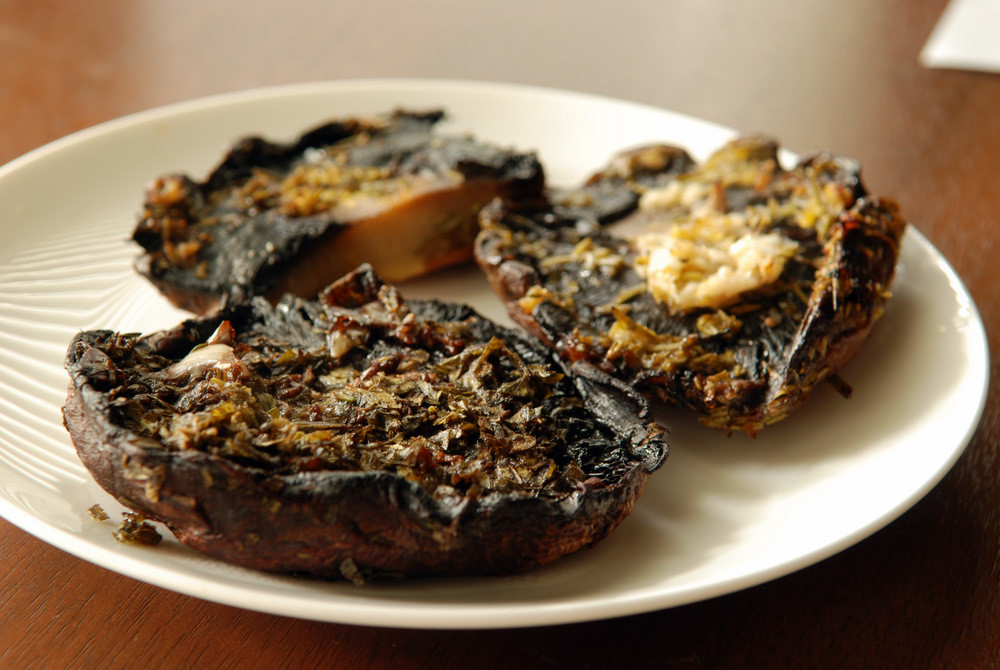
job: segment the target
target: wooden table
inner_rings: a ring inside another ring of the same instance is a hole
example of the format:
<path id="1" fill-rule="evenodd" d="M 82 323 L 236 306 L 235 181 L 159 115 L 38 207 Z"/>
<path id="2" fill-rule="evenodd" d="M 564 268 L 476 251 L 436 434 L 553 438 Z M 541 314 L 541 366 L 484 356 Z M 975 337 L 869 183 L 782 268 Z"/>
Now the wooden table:
<path id="1" fill-rule="evenodd" d="M 421 3 L 264 2 L 260 0 L 59 3 L 52 0 L 5 0 L 0 6 L 0 163 L 84 127 L 140 110 L 209 94 L 286 82 L 365 77 L 439 77 L 524 83 L 606 94 L 677 110 L 739 129 L 772 133 L 797 152 L 828 149 L 861 159 L 870 189 L 897 198 L 912 221 L 953 264 L 979 306 L 995 350 L 1000 316 L 1000 122 L 1000 75 L 924 69 L 916 59 L 946 1 L 848 0 L 839 3 L 620 1 L 613 3 L 515 0 L 479 4 L 431 0 Z M 1000 462 L 996 456 L 1000 397 L 993 390 L 979 429 L 956 466 L 923 500 L 883 530 L 832 558 L 775 581 L 709 601 L 608 621 L 514 630 L 422 631 L 319 623 L 251 612 L 169 592 L 88 564 L 0 520 L 0 668 L 104 667 L 576 667 L 879 667 L 994 667 L 1000 663 Z"/>

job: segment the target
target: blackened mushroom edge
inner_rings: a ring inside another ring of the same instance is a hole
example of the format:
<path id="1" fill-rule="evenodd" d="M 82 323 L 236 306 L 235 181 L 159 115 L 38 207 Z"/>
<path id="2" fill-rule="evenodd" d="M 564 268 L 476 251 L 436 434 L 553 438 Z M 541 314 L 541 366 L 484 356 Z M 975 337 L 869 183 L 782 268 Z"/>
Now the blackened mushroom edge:
<path id="1" fill-rule="evenodd" d="M 217 317 L 190 319 L 174 329 L 143 336 L 93 330 L 76 335 L 65 360 L 71 381 L 63 418 L 82 461 L 100 485 L 124 505 L 166 525 L 182 543 L 232 563 L 260 570 L 363 581 L 382 576 L 507 574 L 543 565 L 602 540 L 629 514 L 648 477 L 663 461 L 668 450 L 642 396 L 587 364 L 574 365 L 574 375 L 563 375 L 549 351 L 521 333 L 496 325 L 463 306 L 432 301 L 403 301 L 367 267 L 330 286 L 316 302 L 288 296 L 275 306 L 260 298 L 227 306 Z M 421 394 L 452 438 L 424 434 L 405 457 L 387 456 L 381 467 L 366 468 L 364 448 L 349 442 L 366 431 L 428 428 L 407 411 L 392 415 L 373 408 L 336 416 L 338 401 L 330 400 L 324 417 L 322 393 L 362 394 L 367 383 L 372 393 Z M 555 425 L 566 439 L 533 460 L 552 471 L 520 489 L 514 475 L 492 490 L 459 457 L 498 459 L 497 450 L 513 455 Z M 183 408 L 205 402 L 206 421 L 236 414 L 225 389 L 267 399 L 241 416 L 212 424 L 217 438 L 233 421 L 258 422 L 267 439 L 235 431 L 228 441 L 206 437 L 207 446 L 196 446 L 197 421 L 184 422 Z M 442 379 L 455 386 L 457 397 L 471 397 L 477 384 L 494 387 L 483 392 L 497 409 L 509 401 L 497 389 L 505 384 L 526 430 L 512 430 L 509 413 L 443 418 L 468 406 L 433 402 Z M 305 449 L 289 437 L 289 421 L 311 422 L 328 433 Z M 448 438 L 461 443 L 461 429 L 476 434 L 472 442 L 449 449 Z M 170 433 L 167 421 L 181 421 L 189 432 Z M 355 386 L 338 386 L 336 378 L 350 376 Z M 353 436 L 337 448 L 336 431 Z M 216 406 L 199 396 L 222 394 Z M 209 359 L 208 372 L 196 366 Z"/>

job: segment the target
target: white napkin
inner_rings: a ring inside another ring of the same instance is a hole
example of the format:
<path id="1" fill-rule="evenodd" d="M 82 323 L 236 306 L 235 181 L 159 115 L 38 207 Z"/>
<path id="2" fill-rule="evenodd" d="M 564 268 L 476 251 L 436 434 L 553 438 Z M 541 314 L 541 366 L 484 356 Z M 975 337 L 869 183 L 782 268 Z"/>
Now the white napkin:
<path id="1" fill-rule="evenodd" d="M 1000 0 L 951 0 L 920 54 L 920 62 L 927 67 L 980 70 L 990 72 L 1000 72 Z"/>

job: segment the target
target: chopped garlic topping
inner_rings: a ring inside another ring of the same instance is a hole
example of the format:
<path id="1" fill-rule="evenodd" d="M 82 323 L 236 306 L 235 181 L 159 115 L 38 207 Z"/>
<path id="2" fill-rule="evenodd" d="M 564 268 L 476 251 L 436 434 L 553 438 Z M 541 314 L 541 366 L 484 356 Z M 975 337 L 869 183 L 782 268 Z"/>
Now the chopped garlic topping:
<path id="1" fill-rule="evenodd" d="M 680 206 L 691 208 L 697 204 L 706 201 L 711 193 L 711 186 L 707 183 L 694 180 L 687 181 L 679 180 L 673 180 L 663 187 L 649 190 L 643 193 L 640 199 L 640 208 L 647 211 L 656 210 L 664 210 Z"/>
<path id="2" fill-rule="evenodd" d="M 712 156 L 701 168 L 643 193 L 638 205 L 652 225 L 633 239 L 640 254 L 635 267 L 644 275 L 650 294 L 677 312 L 732 306 L 746 292 L 756 290 L 778 281 L 789 258 L 799 253 L 800 245 L 775 226 L 801 228 L 806 236 L 822 242 L 843 211 L 854 201 L 852 190 L 837 181 L 824 181 L 821 172 L 829 167 L 822 163 L 804 165 L 798 178 L 791 179 L 769 155 L 767 146 L 732 145 Z"/>
<path id="3" fill-rule="evenodd" d="M 232 348 L 225 344 L 208 344 L 194 350 L 182 359 L 165 370 L 163 374 L 167 379 L 172 380 L 184 378 L 195 378 L 203 376 L 209 370 L 220 370 L 225 371 L 242 364 L 236 356 Z"/>
<path id="4" fill-rule="evenodd" d="M 777 280 L 783 271 L 786 259 L 794 255 L 799 245 L 776 233 L 758 233 L 746 228 L 738 235 L 722 226 L 713 226 L 714 219 L 701 219 L 699 235 L 690 237 L 691 229 L 679 226 L 664 233 L 648 233 L 636 239 L 640 252 L 648 256 L 645 267 L 648 288 L 656 299 L 666 303 L 679 312 L 700 308 L 719 308 L 735 302 L 741 294 L 767 285 Z"/>
<path id="5" fill-rule="evenodd" d="M 540 265 L 544 268 L 553 268 L 569 262 L 574 262 L 580 264 L 583 271 L 587 273 L 599 271 L 612 276 L 618 271 L 625 262 L 622 256 L 603 246 L 595 245 L 592 238 L 584 237 L 575 246 L 571 253 L 567 255 L 548 256 L 540 260 Z"/>
<path id="6" fill-rule="evenodd" d="M 184 358 L 159 373 L 168 381 L 190 380 L 204 377 L 208 371 L 219 371 L 228 381 L 238 381 L 249 377 L 250 372 L 248 366 L 237 356 L 234 347 L 236 333 L 229 321 L 223 321 L 217 329 L 204 344 L 194 348 Z"/>
<path id="7" fill-rule="evenodd" d="M 656 219 L 656 212 L 671 212 L 664 223 L 655 224 L 634 240 L 642 257 L 638 267 L 644 272 L 649 290 L 656 299 L 681 312 L 702 308 L 720 308 L 736 302 L 742 294 L 771 284 L 781 276 L 786 260 L 798 251 L 798 244 L 778 233 L 762 231 L 771 219 L 769 211 L 719 212 L 711 184 L 697 181 L 682 182 L 677 180 L 663 188 L 647 191 L 639 205 Z"/>

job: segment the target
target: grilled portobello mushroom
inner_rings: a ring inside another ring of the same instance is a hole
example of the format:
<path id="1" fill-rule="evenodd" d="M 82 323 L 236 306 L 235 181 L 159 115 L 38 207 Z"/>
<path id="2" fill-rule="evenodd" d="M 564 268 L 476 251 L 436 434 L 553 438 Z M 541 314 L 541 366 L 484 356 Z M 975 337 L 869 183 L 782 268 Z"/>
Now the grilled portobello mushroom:
<path id="1" fill-rule="evenodd" d="M 177 307 L 204 315 L 226 300 L 265 294 L 273 301 L 290 292 L 307 298 L 364 262 L 371 263 L 386 280 L 396 282 L 471 259 L 479 209 L 497 196 L 513 199 L 538 195 L 544 184 L 544 173 L 536 157 L 482 143 L 470 136 L 444 136 L 434 132 L 445 113 L 437 110 L 428 112 L 399 111 L 382 117 L 343 119 L 327 123 L 284 145 L 253 136 L 239 141 L 206 180 L 199 182 L 184 174 L 169 174 L 151 182 L 132 238 L 144 249 L 135 266 Z"/>
<path id="2" fill-rule="evenodd" d="M 287 295 L 275 305 L 261 297 L 229 303 L 214 316 L 193 318 L 172 329 L 145 335 L 88 330 L 75 336 L 65 359 L 71 381 L 63 418 L 82 461 L 99 484 L 126 506 L 169 527 L 180 542 L 226 561 L 265 571 L 366 580 L 374 577 L 511 573 L 542 565 L 600 541 L 627 516 L 650 474 L 662 464 L 668 449 L 642 395 L 583 361 L 572 365 L 572 376 L 547 348 L 518 330 L 501 327 L 462 305 L 405 299 L 368 267 L 362 267 L 325 289 L 315 301 Z"/>
<path id="3" fill-rule="evenodd" d="M 621 155 L 579 189 L 528 203 L 496 202 L 484 211 L 475 257 L 514 320 L 570 361 L 587 361 L 655 399 L 696 410 L 707 426 L 752 434 L 783 418 L 856 353 L 884 310 L 906 224 L 894 202 L 867 194 L 856 162 L 828 153 L 813 155 L 788 170 L 779 163 L 777 142 L 758 136 L 736 138 L 699 165 L 681 150 L 646 146 Z"/>

